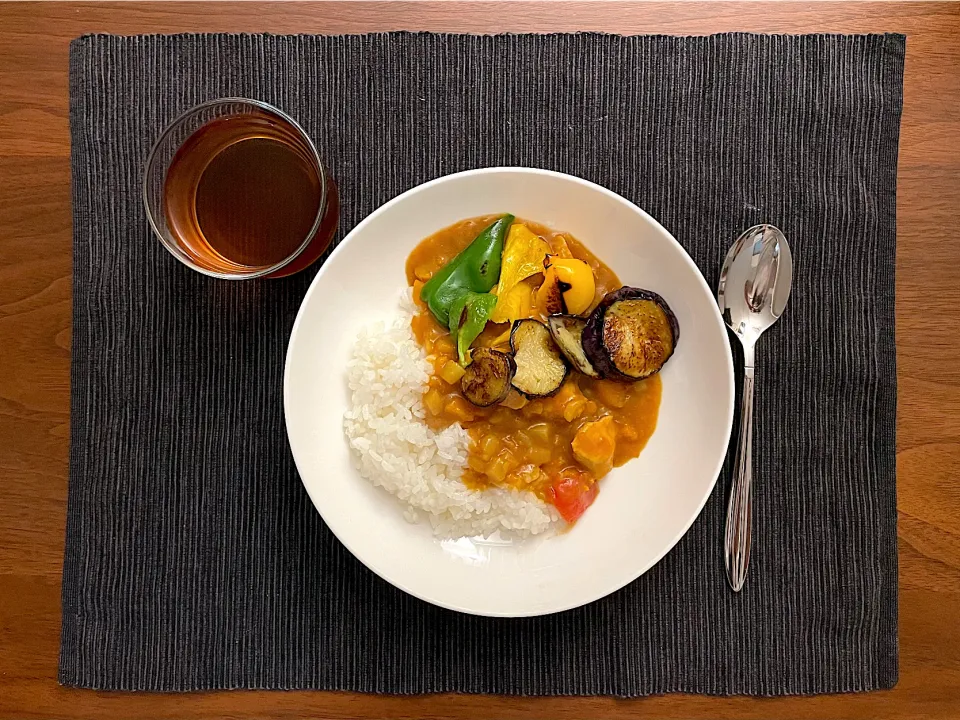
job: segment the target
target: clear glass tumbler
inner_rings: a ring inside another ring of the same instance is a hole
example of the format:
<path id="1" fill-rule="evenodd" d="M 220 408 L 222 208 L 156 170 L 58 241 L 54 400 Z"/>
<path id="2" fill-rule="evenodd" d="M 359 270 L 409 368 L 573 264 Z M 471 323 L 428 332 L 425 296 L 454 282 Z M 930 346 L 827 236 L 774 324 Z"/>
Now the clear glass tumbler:
<path id="1" fill-rule="evenodd" d="M 226 98 L 206 102 L 185 112 L 163 131 L 148 156 L 143 181 L 143 196 L 150 225 L 166 249 L 187 266 L 209 276 L 230 280 L 285 277 L 305 268 L 317 260 L 331 242 L 339 221 L 339 200 L 336 185 L 325 168 L 311 139 L 295 120 L 277 108 L 260 101 L 240 98 Z"/>

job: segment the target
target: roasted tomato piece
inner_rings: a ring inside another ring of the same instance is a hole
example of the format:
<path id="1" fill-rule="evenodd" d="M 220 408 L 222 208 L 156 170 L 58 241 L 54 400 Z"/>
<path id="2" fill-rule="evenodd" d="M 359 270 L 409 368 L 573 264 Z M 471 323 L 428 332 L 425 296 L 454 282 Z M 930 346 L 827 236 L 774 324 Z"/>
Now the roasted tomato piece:
<path id="1" fill-rule="evenodd" d="M 590 474 L 577 468 L 565 468 L 548 489 L 548 501 L 555 506 L 562 517 L 569 523 L 573 523 L 579 519 L 596 498 L 599 490 L 599 485 Z"/>

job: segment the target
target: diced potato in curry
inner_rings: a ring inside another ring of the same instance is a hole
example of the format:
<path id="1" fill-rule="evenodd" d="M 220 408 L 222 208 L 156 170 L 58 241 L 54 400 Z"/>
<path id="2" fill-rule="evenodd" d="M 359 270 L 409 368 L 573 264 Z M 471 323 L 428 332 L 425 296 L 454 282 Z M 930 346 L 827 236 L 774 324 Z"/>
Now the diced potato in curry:
<path id="1" fill-rule="evenodd" d="M 585 467 L 600 476 L 604 475 L 612 468 L 616 444 L 616 428 L 614 419 L 610 414 L 597 420 L 584 423 L 577 432 L 572 442 L 572 447 L 574 455 Z"/>

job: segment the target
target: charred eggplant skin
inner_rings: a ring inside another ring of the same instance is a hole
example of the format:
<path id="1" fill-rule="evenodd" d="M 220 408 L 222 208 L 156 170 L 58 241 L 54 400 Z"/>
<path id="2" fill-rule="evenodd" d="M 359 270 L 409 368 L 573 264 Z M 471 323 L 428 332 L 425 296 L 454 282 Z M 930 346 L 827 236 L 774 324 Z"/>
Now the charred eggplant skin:
<path id="1" fill-rule="evenodd" d="M 549 397 L 557 393 L 570 372 L 569 362 L 555 342 L 547 326 L 538 320 L 530 319 L 522 319 L 514 322 L 511 332 L 510 343 L 517 366 L 517 371 L 512 382 L 514 388 L 525 397 L 529 399 Z M 544 356 L 536 359 L 524 343 L 539 343 Z M 532 382 L 544 381 L 543 389 L 533 389 Z M 541 362 L 541 366 L 537 367 L 534 363 Z"/>
<path id="2" fill-rule="evenodd" d="M 635 382 L 657 373 L 674 353 L 679 340 L 679 324 L 675 315 L 663 297 L 653 291 L 625 286 L 618 290 L 608 293 L 588 318 L 582 334 L 583 349 L 588 359 L 601 377 L 622 382 Z M 669 351 L 656 368 L 642 375 L 634 376 L 624 373 L 617 366 L 604 340 L 604 333 L 607 313 L 617 303 L 632 300 L 643 300 L 655 303 L 664 313 L 672 337 Z"/>
<path id="3" fill-rule="evenodd" d="M 508 395 L 516 369 L 516 365 L 513 358 L 509 354 L 489 348 L 476 348 L 472 353 L 472 361 L 467 367 L 461 380 L 461 392 L 468 401 L 479 407 L 488 407 L 502 401 Z"/>
<path id="4" fill-rule="evenodd" d="M 582 333 L 586 323 L 586 319 L 577 315 L 553 314 L 547 320 L 547 324 L 553 338 L 559 348 L 573 367 L 583 374 L 596 378 L 600 376 L 587 357 L 582 345 Z"/>

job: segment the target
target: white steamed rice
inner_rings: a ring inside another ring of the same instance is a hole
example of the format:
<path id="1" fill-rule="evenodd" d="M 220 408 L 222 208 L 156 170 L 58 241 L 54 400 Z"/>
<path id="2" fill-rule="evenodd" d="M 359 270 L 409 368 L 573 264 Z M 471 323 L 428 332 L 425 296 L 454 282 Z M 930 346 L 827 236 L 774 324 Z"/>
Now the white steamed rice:
<path id="1" fill-rule="evenodd" d="M 444 538 L 487 536 L 498 532 L 516 537 L 540 534 L 561 520 L 555 510 L 531 493 L 496 488 L 479 491 L 466 488 L 459 479 L 466 465 L 470 437 L 458 422 L 439 432 L 427 427 L 422 399 L 431 368 L 424 351 L 416 342 L 410 324 L 414 309 L 409 290 L 404 293 L 399 314 L 390 324 L 377 323 L 360 331 L 346 375 L 352 403 L 344 418 L 344 429 L 355 463 L 363 477 L 397 497 L 407 507 L 404 516 L 411 522 L 417 522 L 425 515 L 437 536 Z"/>

